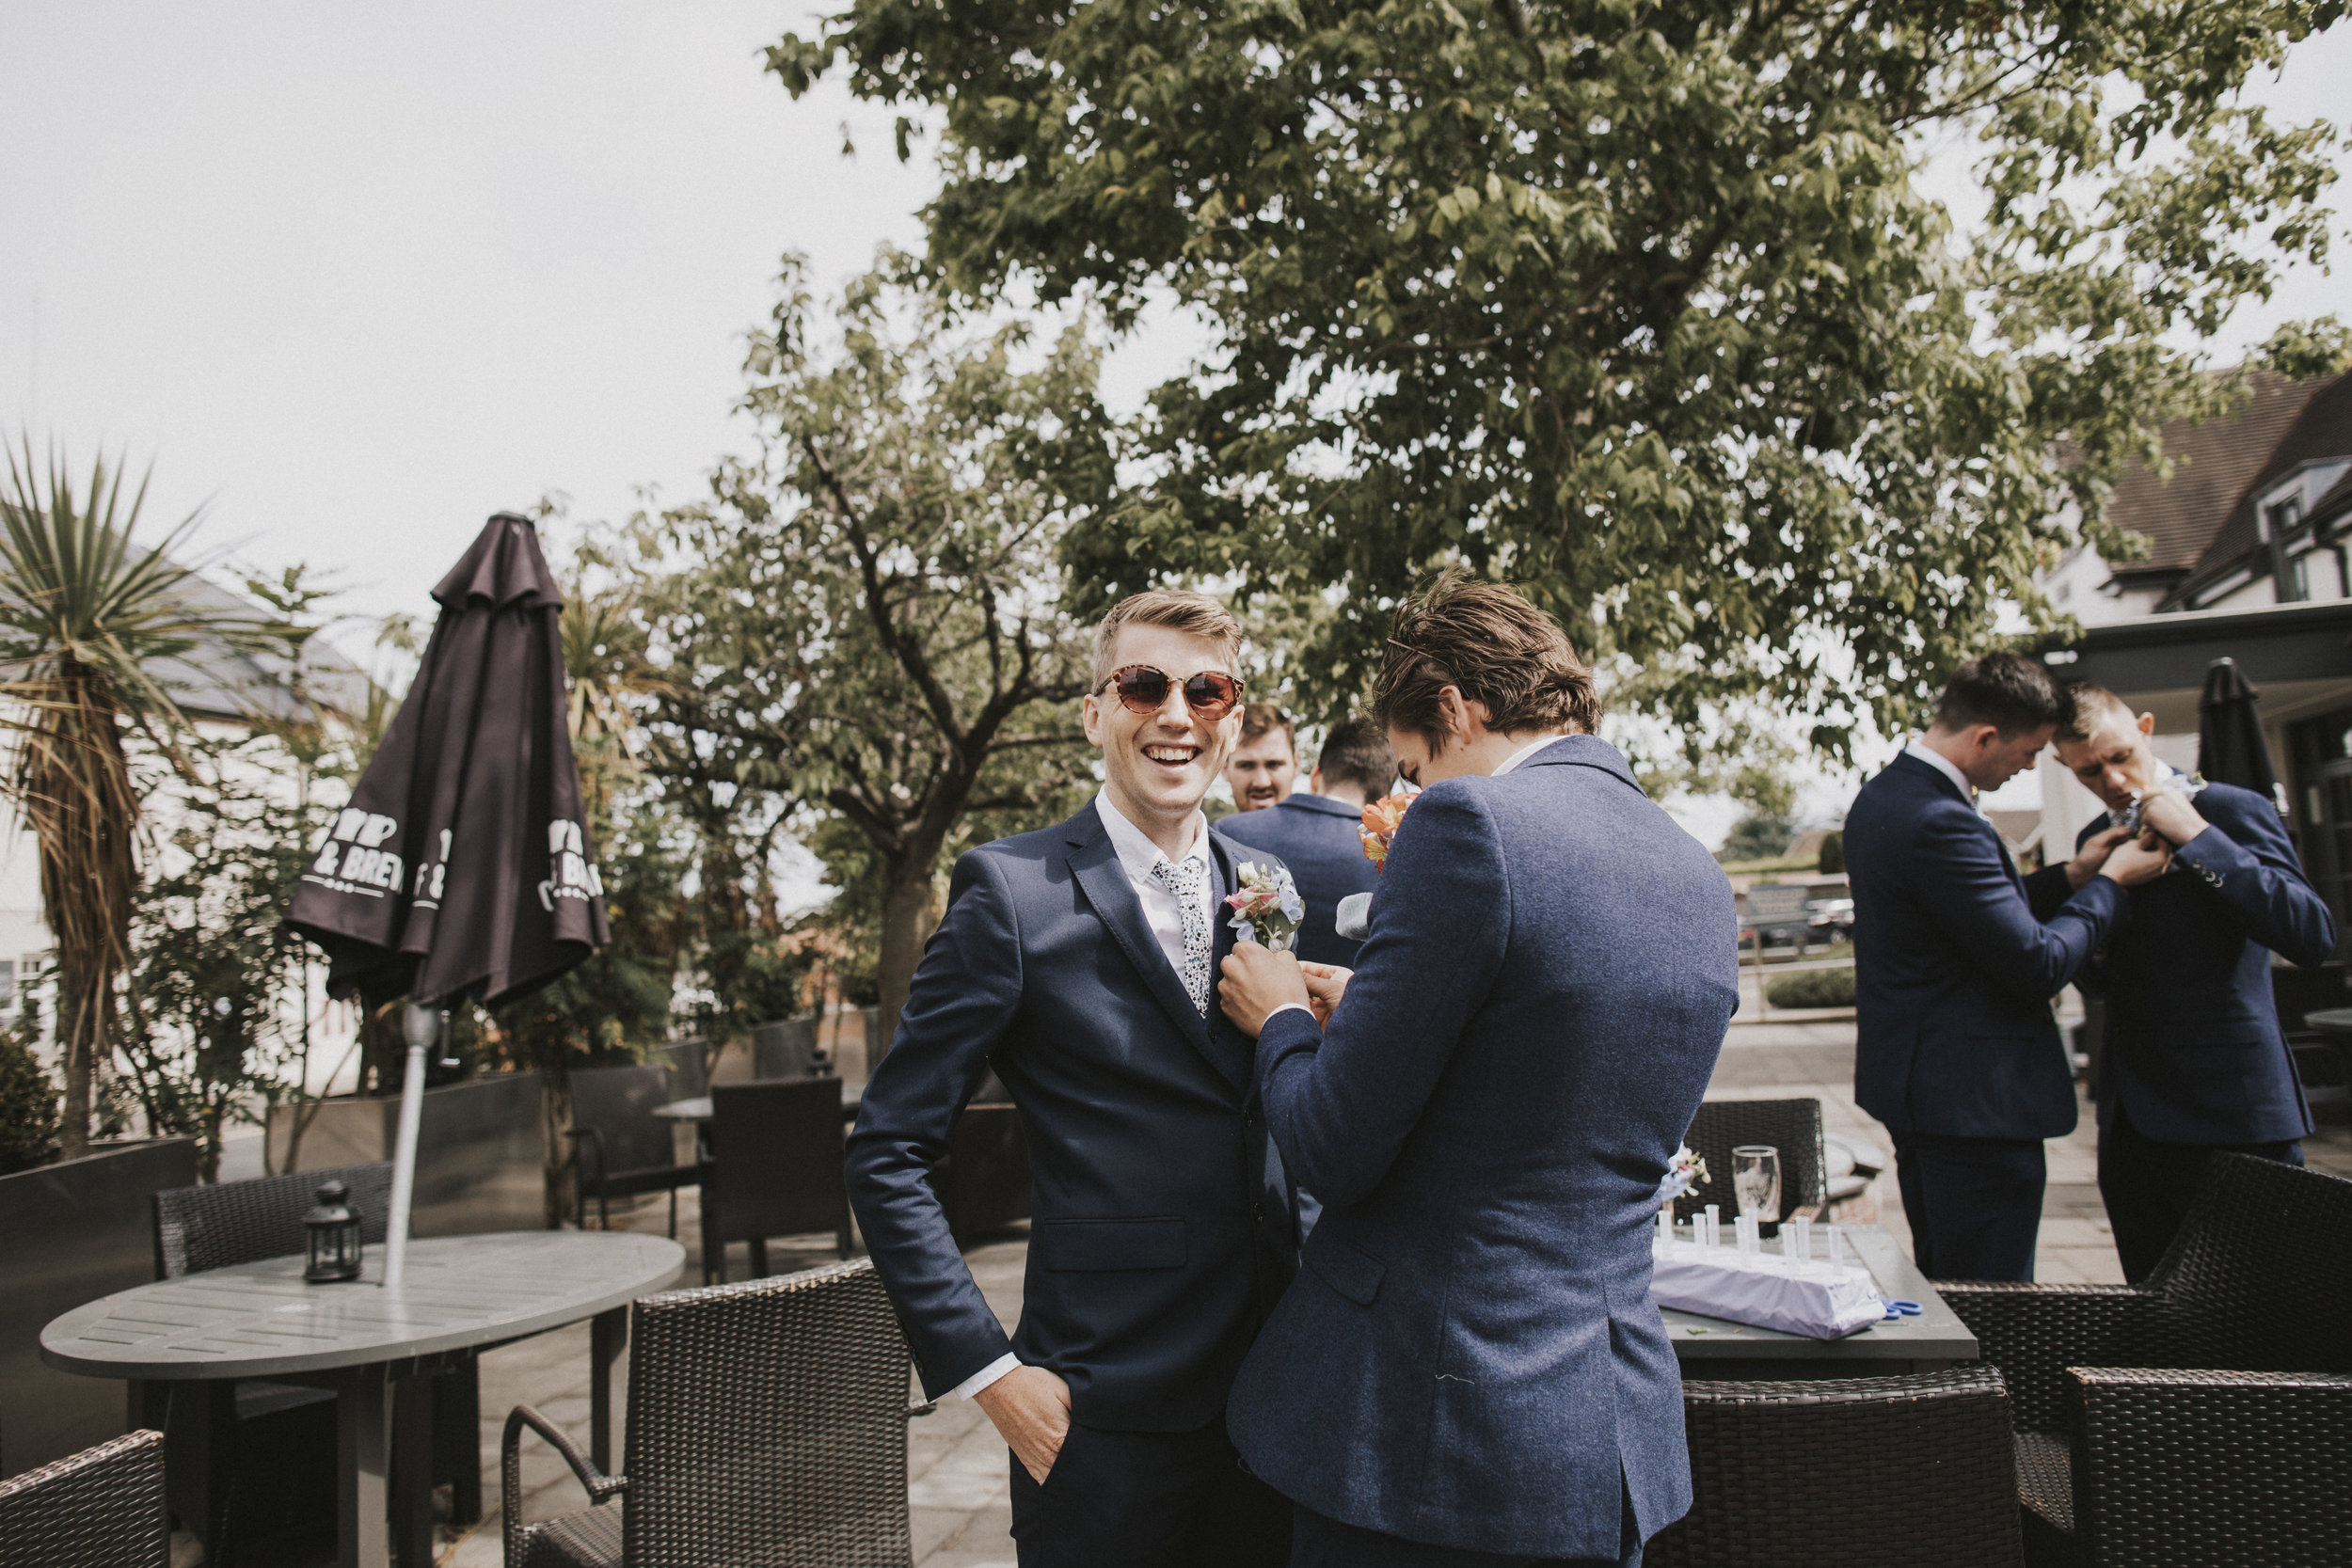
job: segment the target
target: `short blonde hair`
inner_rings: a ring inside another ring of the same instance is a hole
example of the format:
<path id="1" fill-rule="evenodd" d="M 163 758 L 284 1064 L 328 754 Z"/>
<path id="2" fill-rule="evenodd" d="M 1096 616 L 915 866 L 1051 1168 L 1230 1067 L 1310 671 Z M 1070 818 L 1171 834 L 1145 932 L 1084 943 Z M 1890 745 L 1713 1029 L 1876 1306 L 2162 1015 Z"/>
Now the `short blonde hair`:
<path id="1" fill-rule="evenodd" d="M 1131 625 L 1167 627 L 1216 643 L 1227 665 L 1238 675 L 1242 637 L 1240 625 L 1217 599 L 1200 593 L 1152 589 L 1130 596 L 1110 609 L 1096 629 L 1093 641 L 1091 690 L 1099 691 L 1113 673 L 1112 652 L 1120 628 Z M 1181 679 L 1195 672 L 1168 672 Z"/>

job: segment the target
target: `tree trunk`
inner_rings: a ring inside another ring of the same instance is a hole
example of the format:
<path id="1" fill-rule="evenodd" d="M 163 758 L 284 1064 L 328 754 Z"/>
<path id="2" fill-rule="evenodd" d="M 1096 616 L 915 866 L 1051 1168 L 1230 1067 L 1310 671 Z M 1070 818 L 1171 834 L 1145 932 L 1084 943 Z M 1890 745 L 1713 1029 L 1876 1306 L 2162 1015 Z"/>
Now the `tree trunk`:
<path id="1" fill-rule="evenodd" d="M 934 853 L 886 860 L 879 970 L 879 1006 L 882 1049 L 886 1051 L 910 991 L 912 979 L 933 924 L 932 906 Z"/>
<path id="2" fill-rule="evenodd" d="M 561 1230 L 574 1211 L 577 1187 L 577 1168 L 572 1157 L 573 1098 L 566 1065 L 559 1061 L 544 1064 L 538 1069 L 543 1086 L 543 1123 L 545 1133 L 543 1178 L 545 1228 Z"/>
<path id="3" fill-rule="evenodd" d="M 115 986 L 122 966 L 135 875 L 131 844 L 139 806 L 131 787 L 110 692 L 104 682 L 67 657 L 41 707 L 35 733 L 24 738 L 12 791 L 21 802 L 40 846 L 42 909 L 56 955 L 57 1038 L 65 1081 L 58 1140 L 60 1160 L 77 1159 L 87 1153 L 94 1076 L 112 1051 Z"/>

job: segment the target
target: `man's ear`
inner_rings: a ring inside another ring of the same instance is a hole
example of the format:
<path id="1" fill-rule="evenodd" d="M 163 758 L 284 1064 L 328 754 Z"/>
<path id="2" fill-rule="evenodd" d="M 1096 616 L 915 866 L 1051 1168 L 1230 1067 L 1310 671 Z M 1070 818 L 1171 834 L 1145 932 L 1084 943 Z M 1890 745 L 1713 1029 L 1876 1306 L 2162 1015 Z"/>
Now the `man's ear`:
<path id="1" fill-rule="evenodd" d="M 1325 794 L 1324 777 L 1321 768 L 1318 767 L 1311 771 L 1308 782 L 1310 792 L 1318 795 Z"/>
<path id="2" fill-rule="evenodd" d="M 2145 737 L 2153 737 L 2156 722 L 2153 712 L 2142 712 L 2137 721 L 2137 729 Z"/>
<path id="3" fill-rule="evenodd" d="M 1102 719 L 1098 697 L 1090 692 L 1082 699 L 1082 721 L 1085 737 L 1089 743 L 1099 746 L 1104 744 Z"/>

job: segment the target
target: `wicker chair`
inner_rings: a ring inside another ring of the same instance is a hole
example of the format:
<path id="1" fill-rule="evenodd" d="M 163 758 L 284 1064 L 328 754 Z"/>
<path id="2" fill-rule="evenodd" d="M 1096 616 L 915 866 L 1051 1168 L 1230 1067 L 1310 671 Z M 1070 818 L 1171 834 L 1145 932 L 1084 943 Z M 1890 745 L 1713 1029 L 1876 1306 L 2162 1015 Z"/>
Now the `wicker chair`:
<path id="1" fill-rule="evenodd" d="M 235 1539 L 332 1523 L 334 1425 L 330 1390 L 259 1380 L 215 1380 L 177 1385 L 168 1419 L 175 1453 L 205 1452 L 208 1461 L 173 1465 L 171 1507 L 204 1538 L 212 1561 L 222 1564 L 233 1559 Z M 157 1192 L 153 1196 L 157 1277 L 167 1278 L 305 1252 L 302 1214 L 315 1203 L 317 1188 L 331 1179 L 344 1182 L 366 1245 L 382 1246 L 388 1232 L 393 1166 L 389 1161 Z M 482 1516 L 478 1369 L 469 1356 L 432 1380 L 433 1481 L 452 1486 L 453 1519 L 466 1525 Z"/>
<path id="2" fill-rule="evenodd" d="M 2215 1157 L 2179 1236 L 2142 1287 L 1946 1283 L 1936 1286 L 2009 1383 L 2017 1430 L 2018 1482 L 2029 1561 L 2057 1563 L 2255 1562 L 2280 1564 L 2352 1561 L 2352 1513 L 2342 1505 L 2345 1474 L 2352 1473 L 2352 1181 L 2241 1155 Z"/>
<path id="3" fill-rule="evenodd" d="M 625 1476 L 603 1476 L 555 1426 L 528 1406 L 517 1406 L 507 1419 L 501 1451 L 506 1568 L 629 1568 L 723 1562 L 734 1568 L 906 1568 L 910 1561 L 905 1420 L 930 1408 L 907 1404 L 911 1358 L 871 1260 L 858 1259 L 785 1276 L 656 1294 L 633 1307 Z M 519 1520 L 521 1436 L 527 1426 L 558 1449 L 596 1506 L 539 1524 Z"/>
<path id="4" fill-rule="evenodd" d="M 703 1266 L 706 1282 L 724 1282 L 729 1243 L 748 1242 L 754 1276 L 768 1273 L 767 1239 L 832 1229 L 841 1258 L 850 1252 L 850 1216 L 844 1160 L 844 1131 L 841 1081 L 831 1077 L 714 1085 L 714 1113 L 708 1131 L 710 1155 L 701 1174 Z"/>
<path id="5" fill-rule="evenodd" d="M 1989 1368 L 1970 1367 L 1946 1371 L 1842 1380 L 1737 1383 L 1686 1382 L 1684 1399 L 1694 1497 L 1691 1513 L 1652 1539 L 1643 1558 L 1647 1568 L 1806 1568 L 1840 1561 L 1959 1568 L 1999 1568 L 2023 1562 L 2010 1439 L 2010 1418 L 2000 1376 Z"/>
<path id="6" fill-rule="evenodd" d="M 162 1433 L 138 1431 L 0 1481 L 0 1563 L 56 1568 L 166 1568 L 171 1555 L 165 1502 L 165 1468 Z"/>
<path id="7" fill-rule="evenodd" d="M 1715 1203 L 1727 1217 L 1739 1212 L 1733 1180 L 1733 1148 L 1743 1145 L 1769 1145 L 1780 1153 L 1782 1217 L 1819 1217 L 1827 1201 L 1826 1164 L 1820 1101 L 1812 1099 L 1788 1100 L 1708 1100 L 1699 1106 L 1684 1142 L 1707 1164 L 1709 1180 L 1676 1201 L 1677 1216 L 1683 1219 Z M 1760 1227 L 1764 1236 L 1777 1233 L 1776 1221 Z"/>

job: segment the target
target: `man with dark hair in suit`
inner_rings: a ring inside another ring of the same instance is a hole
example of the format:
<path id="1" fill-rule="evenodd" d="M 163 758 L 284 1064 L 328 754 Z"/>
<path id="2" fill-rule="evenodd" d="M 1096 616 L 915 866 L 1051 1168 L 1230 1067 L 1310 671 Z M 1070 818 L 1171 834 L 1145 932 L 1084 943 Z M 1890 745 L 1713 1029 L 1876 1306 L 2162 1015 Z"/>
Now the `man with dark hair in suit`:
<path id="1" fill-rule="evenodd" d="M 1352 965 L 1360 943 L 1339 936 L 1333 924 L 1337 903 L 1350 895 L 1373 891 L 1378 872 L 1362 850 L 1361 810 L 1369 800 L 1387 795 L 1395 783 L 1395 763 L 1389 743 L 1376 725 L 1360 718 L 1335 724 L 1322 747 L 1307 792 L 1290 794 L 1266 810 L 1235 815 L 1220 821 L 1218 829 L 1236 843 L 1272 852 L 1290 868 L 1307 911 L 1294 949 L 1304 962 Z"/>
<path id="2" fill-rule="evenodd" d="M 1285 1164 L 1326 1203 L 1298 1274 L 1235 1383 L 1229 1419 L 1248 1465 L 1295 1503 L 1294 1568 L 1499 1568 L 1638 1562 L 1644 1540 L 1688 1511 L 1691 1496 L 1678 1368 L 1649 1291 L 1658 1185 L 1704 1093 L 1736 1001 L 1736 926 L 1726 880 L 1702 847 L 1643 795 L 1620 753 L 1594 733 L 1600 708 L 1589 674 L 1557 625 L 1508 587 L 1449 574 L 1399 608 L 1374 702 L 1404 776 L 1425 786 L 1395 832 L 1353 976 L 1244 942 L 1223 965 L 1229 1016 L 1254 1032 L 1269 1126 Z"/>
<path id="3" fill-rule="evenodd" d="M 1276 1568 L 1288 1558 L 1288 1505 L 1238 1465 L 1224 1421 L 1227 1392 L 1245 1354 L 1295 1269 L 1295 1241 L 1286 1186 L 1272 1161 L 1254 1087 L 1251 1043 L 1223 1017 L 1213 990 L 1214 964 L 1235 939 L 1220 901 L 1236 884 L 1237 848 L 1207 826 L 1200 807 L 1240 728 L 1239 627 L 1219 604 L 1200 594 L 1152 591 L 1120 602 L 1099 627 L 1084 728 L 1104 756 L 1103 792 L 1061 826 L 981 846 L 959 859 L 943 920 L 919 966 L 892 1046 L 868 1085 L 848 1152 L 851 1201 L 930 1396 L 975 1399 L 1010 1447 L 1012 1530 L 1023 1568 Z M 1022 1320 L 1009 1339 L 959 1253 L 931 1176 L 963 1105 L 993 1068 L 1021 1112 L 1032 1169 L 1034 1208 Z"/>
<path id="4" fill-rule="evenodd" d="M 2078 1118 L 2072 1071 L 2050 1003 L 2126 917 L 2122 890 L 2162 873 L 2169 852 L 2138 847 L 2122 828 L 2091 836 L 2074 859 L 2022 879 L 1997 832 L 1974 806 L 1976 790 L 1996 788 L 2033 761 L 2069 712 L 2064 697 L 2039 661 L 1995 652 L 1959 666 L 1943 691 L 1931 727 L 1860 790 L 1844 824 L 1844 848 L 1853 900 L 1857 1001 L 1856 1101 L 1890 1130 L 1916 1264 L 1932 1278 L 2030 1281 L 2046 1174 L 2042 1140 L 2069 1133 Z"/>
<path id="5" fill-rule="evenodd" d="M 1271 809 L 1292 795 L 1297 773 L 1295 725 L 1276 703 L 1252 701 L 1243 708 L 1240 736 L 1225 769 L 1237 817 Z"/>
<path id="6" fill-rule="evenodd" d="M 2333 915 L 2305 877 L 2272 800 L 2246 789 L 2186 779 L 2153 756 L 2153 715 L 2135 715 L 2110 691 L 2086 684 L 2072 689 L 2073 717 L 2056 735 L 2058 757 L 2109 809 L 2082 831 L 2084 843 L 2115 829 L 2142 828 L 2173 847 L 2173 873 L 2131 890 L 2130 917 L 2080 982 L 2106 996 L 2106 1010 L 2098 1089 L 2098 1180 L 2126 1279 L 2144 1280 L 2170 1244 L 2213 1152 L 2245 1153 L 2299 1165 L 2312 1120 L 2276 1012 L 2270 961 L 2273 952 L 2303 966 L 2324 962 L 2336 944 Z"/>

